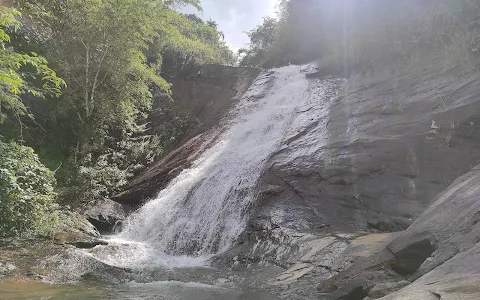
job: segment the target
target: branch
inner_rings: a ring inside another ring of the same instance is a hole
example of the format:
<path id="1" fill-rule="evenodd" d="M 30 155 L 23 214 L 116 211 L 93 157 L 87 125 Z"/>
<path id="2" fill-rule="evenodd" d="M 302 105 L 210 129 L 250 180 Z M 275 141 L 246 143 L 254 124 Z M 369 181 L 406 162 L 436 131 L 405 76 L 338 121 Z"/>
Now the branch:
<path id="1" fill-rule="evenodd" d="M 85 97 L 84 101 L 86 113 L 87 118 L 88 118 L 90 114 L 89 105 L 89 94 L 88 96 L 89 84 L 89 47 L 81 40 L 82 44 L 85 46 L 86 52 L 86 57 L 85 76 Z"/>
<path id="2" fill-rule="evenodd" d="M 46 131 L 39 123 L 35 121 L 36 120 L 32 118 L 32 121 L 44 131 L 42 132 L 46 132 Z"/>
<path id="3" fill-rule="evenodd" d="M 103 77 L 100 81 L 97 87 L 101 86 L 104 82 L 106 80 L 107 76 L 109 73 L 110 72 L 106 71 Z"/>
<path id="4" fill-rule="evenodd" d="M 62 161 L 59 166 L 53 171 L 53 172 L 55 175 L 57 171 L 62 167 L 63 163 Z"/>
<path id="5" fill-rule="evenodd" d="M 24 144 L 23 133 L 23 125 L 24 127 L 23 123 L 20 118 L 19 114 L 15 113 L 14 114 L 15 118 L 16 116 L 18 123 L 19 121 L 20 127 L 20 143 L 23 147 Z"/>
<path id="6" fill-rule="evenodd" d="M 67 77 L 71 79 L 80 87 L 82 87 L 82 83 L 81 85 L 78 80 L 73 76 L 69 76 Z"/>
<path id="7" fill-rule="evenodd" d="M 97 71 L 95 75 L 91 92 L 90 99 L 91 106 L 93 109 L 94 105 L 94 97 L 97 86 L 98 87 L 97 83 L 98 79 L 98 77 L 102 68 L 103 63 L 106 56 L 108 52 L 106 49 L 100 61 Z"/>

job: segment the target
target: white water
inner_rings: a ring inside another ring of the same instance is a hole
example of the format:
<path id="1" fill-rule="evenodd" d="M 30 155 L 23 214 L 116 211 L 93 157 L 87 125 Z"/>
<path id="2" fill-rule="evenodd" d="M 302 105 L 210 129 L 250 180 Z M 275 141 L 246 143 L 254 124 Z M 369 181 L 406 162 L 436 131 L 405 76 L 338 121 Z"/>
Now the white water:
<path id="1" fill-rule="evenodd" d="M 278 148 L 296 115 L 296 109 L 308 100 L 307 92 L 309 84 L 299 66 L 288 66 L 261 75 L 239 102 L 224 125 L 226 129 L 216 143 L 194 162 L 192 167 L 185 170 L 162 191 L 156 199 L 150 201 L 128 219 L 122 232 L 110 241 L 117 246 L 114 251 L 101 248 L 94 249 L 91 254 L 104 262 L 120 266 L 139 266 L 157 263 L 165 265 L 188 266 L 203 264 L 208 258 L 229 248 L 238 236 L 244 229 L 251 210 L 255 205 L 256 196 L 255 187 L 268 159 Z"/>

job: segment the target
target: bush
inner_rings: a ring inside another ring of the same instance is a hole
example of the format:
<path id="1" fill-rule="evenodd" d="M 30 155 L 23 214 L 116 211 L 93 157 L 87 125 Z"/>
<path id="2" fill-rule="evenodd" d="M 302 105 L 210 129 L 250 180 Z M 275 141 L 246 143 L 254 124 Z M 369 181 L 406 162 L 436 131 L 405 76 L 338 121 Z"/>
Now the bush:
<path id="1" fill-rule="evenodd" d="M 58 206 L 55 201 L 56 194 L 54 190 L 55 182 L 54 173 L 44 166 L 31 148 L 19 145 L 13 142 L 6 143 L 0 140 L 0 237 L 18 236 L 29 235 L 37 233 L 44 233 L 57 224 Z"/>
<path id="2" fill-rule="evenodd" d="M 166 141 L 148 128 L 147 124 L 141 125 L 125 122 L 124 127 L 98 128 L 94 132 L 94 141 L 83 159 L 76 163 L 72 162 L 67 163 L 65 167 L 70 166 L 70 182 L 61 182 L 60 197 L 62 203 L 75 206 L 111 196 L 122 191 L 132 177 L 138 174 L 148 166 L 152 164 L 162 152 Z M 63 166 L 59 173 L 63 172 Z"/>

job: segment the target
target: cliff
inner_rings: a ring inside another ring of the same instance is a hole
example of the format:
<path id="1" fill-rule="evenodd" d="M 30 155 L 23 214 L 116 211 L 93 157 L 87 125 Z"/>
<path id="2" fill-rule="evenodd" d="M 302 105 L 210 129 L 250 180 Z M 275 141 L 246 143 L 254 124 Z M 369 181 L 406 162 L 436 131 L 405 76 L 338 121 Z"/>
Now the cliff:
<path id="1" fill-rule="evenodd" d="M 259 195 L 248 225 L 235 247 L 217 258 L 216 265 L 240 270 L 255 270 L 267 286 L 279 292 L 287 299 L 411 299 L 479 299 L 480 291 L 477 287 L 480 269 L 478 265 L 478 198 L 476 194 L 480 186 L 478 175 L 480 136 L 480 73 L 443 68 L 440 63 L 416 67 L 415 72 L 399 72 L 387 66 L 368 74 L 353 73 L 348 79 L 323 77 L 322 66 L 306 66 L 303 71 L 309 80 L 309 95 L 321 94 L 316 100 L 296 108 L 297 115 L 277 151 L 271 155 L 257 185 Z M 241 69 L 207 66 L 196 78 L 178 79 L 173 91 L 181 105 L 190 108 L 200 121 L 200 126 L 186 136 L 184 142 L 154 166 L 131 182 L 126 191 L 113 199 L 134 206 L 159 192 L 173 178 L 211 145 L 222 130 L 222 121 L 231 107 L 243 95 L 259 73 L 257 69 Z M 258 269 L 266 266 L 275 271 L 267 275 Z M 268 77 L 270 71 L 264 71 L 262 75 Z"/>

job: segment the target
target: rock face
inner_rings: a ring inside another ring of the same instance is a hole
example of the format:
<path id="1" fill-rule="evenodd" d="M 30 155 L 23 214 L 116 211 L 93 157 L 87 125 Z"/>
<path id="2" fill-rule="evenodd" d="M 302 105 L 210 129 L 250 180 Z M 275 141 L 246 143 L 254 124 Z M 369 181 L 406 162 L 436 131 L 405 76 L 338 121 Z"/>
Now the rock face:
<path id="1" fill-rule="evenodd" d="M 417 269 L 414 278 L 420 277 L 412 285 L 384 299 L 427 299 L 432 295 L 438 295 L 438 299 L 478 299 L 480 295 L 479 281 L 480 277 L 480 243 L 480 199 L 478 195 L 480 191 L 480 166 L 477 166 L 470 172 L 456 180 L 449 188 L 438 196 L 433 204 L 416 220 L 414 224 L 392 243 L 392 245 L 401 244 L 412 245 L 412 236 L 422 235 L 434 245 L 435 251 Z"/>
<path id="2" fill-rule="evenodd" d="M 349 79 L 336 79 L 337 91 L 320 101 L 297 108 L 298 115 L 276 153 L 272 153 L 267 167 L 258 182 L 259 195 L 256 208 L 245 231 L 235 247 L 215 259 L 215 265 L 258 272 L 256 277 L 287 299 L 359 300 L 364 299 L 480 299 L 480 245 L 480 197 L 480 150 L 480 72 L 466 74 L 452 70 L 445 70 L 437 63 L 409 72 L 400 72 L 388 67 L 368 75 L 353 73 Z M 204 103 L 192 108 L 192 113 L 199 115 L 203 125 L 186 137 L 187 141 L 131 183 L 127 190 L 113 199 L 124 204 L 136 205 L 143 199 L 153 196 L 215 141 L 221 127 L 213 127 L 251 83 L 257 71 L 239 69 L 241 76 L 232 76 L 224 80 L 221 72 L 214 76 L 203 76 L 198 86 L 193 79 L 186 79 L 185 90 L 178 92 L 192 100 L 195 87 L 214 88 L 203 95 L 213 103 L 222 102 L 210 120 Z M 318 69 L 309 67 L 303 70 L 310 81 L 310 93 L 323 93 L 325 73 Z M 274 270 L 273 274 L 262 273 L 264 267 Z M 210 74 L 215 74 L 215 67 L 208 67 Z"/>
<path id="3" fill-rule="evenodd" d="M 345 231 L 372 230 L 383 232 L 404 230 L 428 207 L 432 199 L 458 177 L 467 172 L 479 162 L 480 130 L 478 131 L 480 106 L 479 74 L 460 75 L 438 68 L 430 67 L 417 73 L 392 76 L 390 70 L 381 70 L 371 76 L 355 75 L 345 82 L 338 96 L 322 103 L 314 103 L 309 107 L 299 108 L 298 124 L 303 124 L 303 130 L 291 132 L 278 153 L 272 156 L 271 165 L 262 179 L 262 187 L 274 187 L 282 192 L 263 196 L 259 215 L 273 215 L 276 224 L 289 227 L 292 220 L 301 219 L 305 227 L 312 229 L 327 225 L 332 229 Z M 321 88 L 322 79 L 313 79 L 312 89 Z M 302 210 L 302 217 L 297 216 Z"/>
<path id="4" fill-rule="evenodd" d="M 261 69 L 244 67 L 240 68 L 210 64 L 203 66 L 195 76 L 187 78 L 181 77 L 172 78 L 172 92 L 174 99 L 174 105 L 188 115 L 193 116 L 197 122 L 197 126 L 184 137 L 183 142 L 216 126 L 229 110 L 240 98 L 247 90 L 260 73 Z"/>
<path id="5" fill-rule="evenodd" d="M 480 190 L 480 166 L 476 166 L 472 171 L 456 180 L 452 185 L 437 197 L 430 208 L 426 211 L 405 231 L 400 233 L 388 243 L 382 247 L 380 251 L 369 256 L 362 260 L 358 259 L 348 268 L 323 283 L 319 290 L 325 293 L 325 299 L 338 299 L 343 292 L 341 287 L 328 292 L 329 286 L 342 287 L 362 286 L 369 289 L 371 294 L 369 299 L 380 298 L 374 296 L 385 296 L 384 300 L 443 299 L 479 299 L 480 291 L 478 287 L 480 275 L 479 254 L 480 229 L 479 225 L 480 205 L 477 194 Z M 397 282 L 401 279 L 409 284 L 400 290 L 401 285 L 395 289 L 385 291 L 388 282 Z"/>
<path id="6" fill-rule="evenodd" d="M 480 165 L 473 168 L 470 172 L 456 180 L 433 200 L 432 205 L 406 230 L 401 232 L 376 234 L 354 233 L 330 233 L 318 231 L 314 233 L 301 233 L 275 225 L 269 220 L 246 231 L 247 236 L 240 240 L 238 246 L 223 255 L 219 265 L 228 265 L 237 270 L 250 270 L 263 269 L 267 266 L 278 268 L 275 276 L 262 273 L 261 278 L 269 278 L 266 284 L 271 286 L 286 299 L 357 300 L 381 299 L 385 300 L 450 299 L 480 299 L 480 221 L 480 203 L 478 195 L 480 191 Z"/>
<path id="7" fill-rule="evenodd" d="M 147 199 L 153 197 L 162 189 L 184 169 L 189 167 L 194 160 L 212 143 L 217 134 L 216 130 L 211 130 L 213 131 L 200 134 L 191 139 L 175 150 L 170 153 L 157 163 L 140 175 L 132 180 L 125 191 L 113 197 L 112 199 L 122 204 L 135 207 L 142 203 Z"/>

